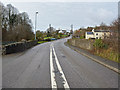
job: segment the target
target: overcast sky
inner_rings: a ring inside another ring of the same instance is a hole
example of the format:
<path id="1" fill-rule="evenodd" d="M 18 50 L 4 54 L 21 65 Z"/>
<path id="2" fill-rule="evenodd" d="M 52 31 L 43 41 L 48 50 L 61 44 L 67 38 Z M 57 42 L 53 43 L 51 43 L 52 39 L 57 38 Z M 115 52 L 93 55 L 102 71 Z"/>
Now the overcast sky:
<path id="1" fill-rule="evenodd" d="M 14 2 L 11 0 L 11 2 L 6 2 L 6 0 L 2 1 L 2 3 L 6 5 L 7 4 L 9 3 L 16 7 L 20 12 L 27 12 L 30 18 L 32 19 L 33 25 L 34 27 L 35 17 L 35 12 L 37 11 L 39 12 L 37 22 L 37 29 L 43 31 L 41 30 L 45 31 L 48 27 L 49 24 L 53 24 L 51 25 L 57 29 L 60 28 L 66 29 L 70 29 L 70 25 L 72 24 L 74 25 L 74 29 L 79 29 L 80 27 L 93 26 L 98 25 L 102 22 L 109 24 L 118 17 L 118 4 L 117 0 L 115 0 L 113 1 L 117 1 L 116 2 L 112 2 L 113 0 L 110 0 L 111 2 L 93 2 L 94 0 L 91 2 L 71 2 L 64 2 L 67 0 L 62 0 L 62 2 L 61 2 L 58 0 L 55 1 L 57 2 L 48 2 L 45 0 L 47 2 L 36 2 L 37 0 L 31 0 L 28 2 L 24 2 L 25 0 L 22 2 Z M 109 1 L 107 0 L 102 0 L 105 1 Z M 56 0 L 52 0 L 50 1 L 54 1 Z M 76 0 L 78 1 L 80 0 Z M 31 1 L 35 1 L 33 2 Z"/>

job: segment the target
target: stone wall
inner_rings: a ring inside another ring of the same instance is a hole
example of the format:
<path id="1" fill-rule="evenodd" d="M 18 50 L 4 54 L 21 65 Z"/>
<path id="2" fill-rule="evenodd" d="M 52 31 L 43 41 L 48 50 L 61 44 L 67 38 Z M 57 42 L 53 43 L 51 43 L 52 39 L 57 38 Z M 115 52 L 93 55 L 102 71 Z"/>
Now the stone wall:
<path id="1" fill-rule="evenodd" d="M 69 38 L 68 43 L 74 46 L 79 47 L 84 49 L 91 50 L 95 47 L 93 46 L 94 40 L 82 39 L 70 39 Z"/>
<path id="2" fill-rule="evenodd" d="M 37 41 L 25 41 L 27 42 L 22 42 L 12 43 L 7 45 L 3 45 L 2 48 L 2 53 L 3 55 L 13 53 L 20 52 L 30 48 L 35 45 L 37 45 Z"/>

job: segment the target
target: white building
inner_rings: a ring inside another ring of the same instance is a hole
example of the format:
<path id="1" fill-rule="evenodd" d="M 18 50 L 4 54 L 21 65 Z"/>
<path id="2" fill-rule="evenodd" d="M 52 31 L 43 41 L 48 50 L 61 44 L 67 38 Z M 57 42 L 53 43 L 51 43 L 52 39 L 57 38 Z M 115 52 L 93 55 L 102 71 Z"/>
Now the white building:
<path id="1" fill-rule="evenodd" d="M 91 38 L 92 39 L 101 39 L 99 38 L 103 39 L 106 38 L 110 36 L 110 32 L 107 30 L 94 30 L 93 28 L 92 32 L 86 32 L 85 35 L 86 40 L 87 39 Z"/>

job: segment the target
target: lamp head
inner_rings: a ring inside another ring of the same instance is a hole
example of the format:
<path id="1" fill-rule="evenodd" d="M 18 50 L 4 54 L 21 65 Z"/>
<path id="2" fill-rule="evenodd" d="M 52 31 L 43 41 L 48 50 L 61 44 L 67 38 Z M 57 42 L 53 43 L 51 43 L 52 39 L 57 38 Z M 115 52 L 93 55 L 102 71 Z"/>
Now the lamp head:
<path id="1" fill-rule="evenodd" d="M 38 11 L 36 11 L 36 14 L 38 14 Z"/>

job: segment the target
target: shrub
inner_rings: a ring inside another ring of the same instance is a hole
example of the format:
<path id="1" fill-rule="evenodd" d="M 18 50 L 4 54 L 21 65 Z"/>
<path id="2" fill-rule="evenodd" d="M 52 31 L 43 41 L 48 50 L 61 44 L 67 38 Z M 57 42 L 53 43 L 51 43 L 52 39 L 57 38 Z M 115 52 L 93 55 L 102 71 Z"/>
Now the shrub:
<path id="1" fill-rule="evenodd" d="M 84 36 L 80 36 L 80 39 L 84 39 Z"/>
<path id="2" fill-rule="evenodd" d="M 107 49 L 108 47 L 108 45 L 104 43 L 103 43 L 102 39 L 96 39 L 93 45 L 95 48 L 102 48 Z"/>

